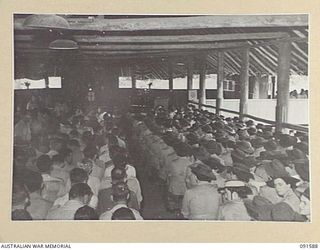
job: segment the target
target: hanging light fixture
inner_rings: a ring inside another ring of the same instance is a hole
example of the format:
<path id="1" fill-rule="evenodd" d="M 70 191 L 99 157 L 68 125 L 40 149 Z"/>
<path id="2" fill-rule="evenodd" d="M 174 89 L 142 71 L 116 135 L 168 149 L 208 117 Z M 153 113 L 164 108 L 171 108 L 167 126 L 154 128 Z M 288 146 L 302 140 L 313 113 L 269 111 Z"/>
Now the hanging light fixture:
<path id="1" fill-rule="evenodd" d="M 34 14 L 36 15 L 31 15 L 26 18 L 23 23 L 23 26 L 33 28 L 41 28 L 60 29 L 67 29 L 71 28 L 67 20 L 62 17 L 57 15 L 39 14 Z"/>
<path id="2" fill-rule="evenodd" d="M 49 49 L 56 50 L 75 50 L 79 49 L 78 43 L 72 40 L 62 39 L 52 41 L 49 45 Z"/>

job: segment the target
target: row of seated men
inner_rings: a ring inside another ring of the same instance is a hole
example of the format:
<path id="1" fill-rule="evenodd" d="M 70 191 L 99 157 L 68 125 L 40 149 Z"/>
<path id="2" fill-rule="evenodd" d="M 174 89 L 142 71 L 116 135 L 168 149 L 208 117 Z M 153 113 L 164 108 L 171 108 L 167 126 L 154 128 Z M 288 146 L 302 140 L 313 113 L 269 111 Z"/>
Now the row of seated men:
<path id="1" fill-rule="evenodd" d="M 44 115 L 38 110 L 33 110 L 31 116 L 29 111 L 22 114 L 15 131 L 14 164 L 12 198 L 12 220 L 91 220 L 95 219 L 108 220 L 118 220 L 127 219 L 142 220 L 139 210 L 143 199 L 139 180 L 137 178 L 135 168 L 128 163 L 129 156 L 124 136 L 120 136 L 119 119 L 106 114 L 101 120 L 101 114 L 93 113 L 88 117 L 76 108 L 72 113 L 63 114 L 64 120 L 59 119 L 57 114 L 48 112 Z M 37 130 L 30 129 L 30 124 L 37 123 Z M 51 124 L 59 124 L 56 128 Z"/>
<path id="2" fill-rule="evenodd" d="M 227 118 L 213 114 L 207 111 L 199 110 L 192 106 L 188 106 L 170 112 L 161 108 L 144 116 L 138 114 L 132 117 L 132 121 L 137 140 L 141 146 L 141 150 L 145 156 L 147 169 L 152 176 L 156 175 L 163 187 L 165 200 L 168 210 L 176 212 L 177 218 L 196 220 L 236 220 L 249 221 L 253 220 L 276 221 L 310 221 L 309 163 L 308 156 L 308 135 L 303 133 L 290 131 L 291 134 L 282 133 L 276 134 L 272 126 L 256 124 L 251 120 L 244 122 L 236 118 Z"/>

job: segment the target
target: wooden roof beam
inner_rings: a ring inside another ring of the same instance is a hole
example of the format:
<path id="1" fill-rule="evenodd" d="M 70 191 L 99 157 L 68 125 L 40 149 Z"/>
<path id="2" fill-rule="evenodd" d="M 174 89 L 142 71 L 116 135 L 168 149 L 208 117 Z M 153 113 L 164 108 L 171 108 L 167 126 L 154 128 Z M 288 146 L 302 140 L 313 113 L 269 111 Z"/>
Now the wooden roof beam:
<path id="1" fill-rule="evenodd" d="M 182 50 L 186 49 L 199 50 L 226 49 L 238 47 L 244 47 L 248 44 L 244 42 L 231 42 L 229 43 L 208 43 L 202 44 L 204 43 L 194 44 L 157 44 L 135 45 L 128 44 L 122 45 L 116 44 L 102 45 L 98 44 L 94 45 L 81 45 L 80 43 L 80 49 L 87 50 L 123 50 L 131 50 L 135 51 L 146 50 Z"/>
<path id="2" fill-rule="evenodd" d="M 308 14 L 296 14 L 292 15 L 288 14 L 289 15 L 212 15 L 183 17 L 168 17 L 146 18 L 114 19 L 98 19 L 90 20 L 87 18 L 67 18 L 71 30 L 86 30 L 109 31 L 126 31 L 159 30 L 175 30 L 196 29 L 221 28 L 236 27 L 240 28 L 257 27 L 278 27 L 301 26 L 308 26 Z M 25 29 L 22 24 L 23 24 L 24 18 L 18 19 L 14 19 L 15 29 Z"/>
<path id="3" fill-rule="evenodd" d="M 74 38 L 77 42 L 82 43 L 144 43 L 181 43 L 204 42 L 216 42 L 220 41 L 241 40 L 256 39 L 254 40 L 265 39 L 274 39 L 288 37 L 288 34 L 285 32 L 264 32 L 260 33 L 240 33 L 218 34 L 194 35 L 181 35 L 159 36 L 93 36 L 75 35 Z"/>
<path id="4" fill-rule="evenodd" d="M 217 34 L 195 35 L 181 35 L 159 36 L 108 36 L 86 35 L 73 35 L 74 40 L 80 43 L 158 43 L 181 43 L 204 42 L 231 41 L 234 40 L 245 40 L 252 39 L 256 40 L 265 39 L 274 39 L 287 37 L 289 35 L 285 32 L 263 32 L 259 33 L 239 33 Z M 32 42 L 34 39 L 32 34 L 27 35 L 17 34 L 14 38 L 15 41 L 28 42 Z"/>

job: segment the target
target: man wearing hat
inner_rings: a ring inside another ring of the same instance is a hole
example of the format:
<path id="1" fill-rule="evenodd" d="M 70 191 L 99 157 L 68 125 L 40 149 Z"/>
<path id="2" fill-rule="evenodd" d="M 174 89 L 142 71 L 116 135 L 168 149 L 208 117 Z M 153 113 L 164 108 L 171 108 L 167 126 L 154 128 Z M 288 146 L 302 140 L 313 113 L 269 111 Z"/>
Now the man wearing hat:
<path id="1" fill-rule="evenodd" d="M 259 157 L 261 152 L 265 151 L 265 149 L 263 145 L 265 141 L 262 137 L 256 136 L 258 137 L 253 138 L 251 141 L 252 147 L 253 145 L 254 151 L 253 156 L 255 157 Z"/>
<path id="2" fill-rule="evenodd" d="M 225 165 L 225 163 L 221 157 L 220 157 L 222 153 L 222 145 L 219 143 L 213 140 L 209 140 L 204 144 L 205 146 L 205 148 L 210 155 L 210 157 L 214 158 L 219 161 L 222 165 Z"/>
<path id="3" fill-rule="evenodd" d="M 255 195 L 252 200 L 247 199 L 247 200 L 244 201 L 247 211 L 251 218 L 258 221 L 270 221 L 272 220 L 271 216 L 271 212 L 273 204 L 267 199 L 259 195 Z"/>
<path id="4" fill-rule="evenodd" d="M 187 172 L 187 168 L 193 163 L 194 159 L 193 159 L 191 147 L 187 144 L 181 142 L 174 147 L 175 151 L 177 155 L 176 158 L 172 160 L 168 173 L 168 180 L 167 178 L 168 186 L 168 210 L 176 210 L 181 211 L 182 200 L 185 193 L 187 189 L 186 182 Z"/>
<path id="5" fill-rule="evenodd" d="M 288 204 L 295 212 L 299 212 L 300 201 L 296 194 L 294 193 L 293 189 L 295 185 L 299 180 L 289 176 L 279 176 L 273 180 L 273 184 L 276 190 L 277 194 L 281 197 L 282 197 L 282 201 Z"/>
<path id="6" fill-rule="evenodd" d="M 250 221 L 251 219 L 244 204 L 243 199 L 246 199 L 248 195 L 252 193 L 249 187 L 247 187 L 243 181 L 237 180 L 230 180 L 225 183 L 225 188 L 218 189 L 223 193 L 223 198 L 224 202 L 221 206 L 219 212 L 219 220 L 234 221 Z"/>
<path id="7" fill-rule="evenodd" d="M 307 188 L 308 190 L 310 180 L 309 171 L 309 160 L 299 159 L 301 160 L 295 160 L 291 163 L 294 165 L 293 170 L 293 174 L 291 174 L 291 176 L 300 180 L 301 180 L 297 185 L 296 192 L 301 193 L 303 193 Z M 291 167 L 287 167 L 288 169 Z"/>
<path id="8" fill-rule="evenodd" d="M 255 169 L 253 172 L 254 179 L 250 179 L 249 184 L 257 188 L 259 195 L 264 198 L 271 202 L 273 204 L 275 204 L 281 201 L 281 197 L 279 197 L 275 189 L 276 188 L 271 187 L 267 185 L 267 182 L 271 180 L 274 175 L 274 171 L 272 167 L 272 162 L 270 161 L 262 161 Z"/>
<path id="9" fill-rule="evenodd" d="M 270 187 L 275 188 L 276 192 L 281 199 L 280 201 L 288 203 L 294 211 L 298 212 L 299 211 L 299 207 L 300 201 L 296 194 L 294 193 L 293 188 L 295 188 L 297 183 L 299 180 L 290 176 L 287 171 L 286 171 L 284 166 L 279 160 L 275 159 L 276 160 L 273 160 L 269 166 L 265 168 L 271 178 L 272 179 L 266 183 L 270 186 Z"/>
<path id="10" fill-rule="evenodd" d="M 279 137 L 279 146 L 280 144 L 279 150 L 284 153 L 288 150 L 291 150 L 293 147 L 297 142 L 297 138 L 293 136 L 286 134 L 281 134 Z"/>
<path id="11" fill-rule="evenodd" d="M 231 153 L 231 158 L 232 156 L 233 163 L 242 163 L 251 167 L 252 167 L 256 164 L 256 160 L 254 156 L 253 157 L 254 149 L 253 147 L 252 147 L 250 142 L 246 141 L 239 141 L 238 143 L 237 141 L 236 147 Z"/>
<path id="12" fill-rule="evenodd" d="M 186 191 L 183 199 L 182 208 L 181 212 L 184 217 L 190 220 L 215 220 L 218 218 L 218 214 L 220 202 L 220 196 L 217 190 L 217 187 L 210 182 L 216 178 L 209 166 L 200 163 L 190 167 L 191 171 L 191 175 L 190 178 L 193 183 L 193 187 Z"/>

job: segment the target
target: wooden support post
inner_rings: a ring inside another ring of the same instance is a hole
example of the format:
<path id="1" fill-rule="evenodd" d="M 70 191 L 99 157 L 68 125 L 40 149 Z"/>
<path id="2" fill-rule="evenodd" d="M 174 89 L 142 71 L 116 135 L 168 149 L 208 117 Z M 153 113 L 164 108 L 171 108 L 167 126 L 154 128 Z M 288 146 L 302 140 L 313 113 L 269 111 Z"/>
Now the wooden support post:
<path id="1" fill-rule="evenodd" d="M 275 99 L 276 95 L 275 93 L 276 91 L 275 92 L 276 84 L 276 77 L 274 76 L 271 77 L 272 89 L 272 97 L 270 98 Z"/>
<path id="2" fill-rule="evenodd" d="M 244 116 L 242 115 L 247 114 L 248 104 L 249 81 L 249 50 L 250 49 L 246 48 L 242 51 L 242 62 L 240 78 L 240 103 L 239 108 L 240 116 L 240 120 L 243 120 Z"/>
<path id="3" fill-rule="evenodd" d="M 136 79 L 135 75 L 132 74 L 131 78 L 132 80 L 132 88 L 133 90 L 136 89 Z"/>
<path id="4" fill-rule="evenodd" d="M 216 114 L 220 115 L 220 109 L 222 108 L 223 104 L 224 94 L 223 90 L 224 72 L 224 52 L 218 52 L 218 63 L 217 82 L 217 89 L 216 108 Z"/>
<path id="5" fill-rule="evenodd" d="M 282 132 L 282 123 L 287 121 L 288 117 L 289 97 L 289 81 L 290 75 L 291 53 L 291 42 L 283 42 L 279 43 L 278 48 L 278 62 L 277 93 L 276 117 L 276 132 Z"/>
<path id="6" fill-rule="evenodd" d="M 193 61 L 191 58 L 189 61 L 188 59 L 187 72 L 187 89 L 188 91 L 193 89 Z"/>
<path id="7" fill-rule="evenodd" d="M 205 104 L 206 102 L 206 88 L 205 84 L 206 76 L 206 58 L 202 59 L 200 71 L 199 88 L 200 88 L 199 95 L 199 104 Z"/>
<path id="8" fill-rule="evenodd" d="M 172 106 L 173 104 L 173 65 L 172 61 L 170 61 L 168 62 L 168 66 L 169 82 L 169 106 Z"/>

